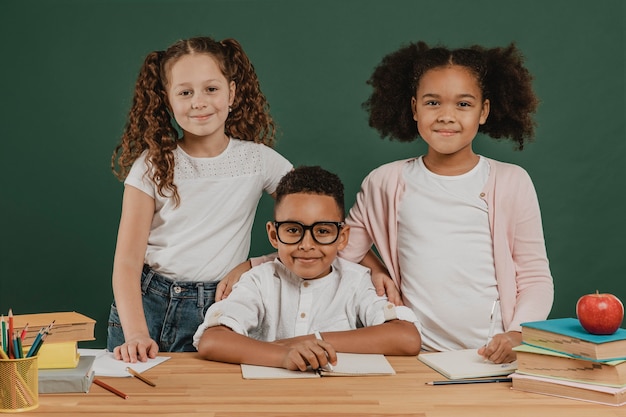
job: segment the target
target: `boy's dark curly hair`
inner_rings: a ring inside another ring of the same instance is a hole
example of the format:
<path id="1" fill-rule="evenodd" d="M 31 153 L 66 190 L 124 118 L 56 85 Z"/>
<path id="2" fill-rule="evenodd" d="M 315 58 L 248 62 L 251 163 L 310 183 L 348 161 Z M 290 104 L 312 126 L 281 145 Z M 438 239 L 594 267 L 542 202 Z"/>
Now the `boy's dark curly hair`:
<path id="1" fill-rule="evenodd" d="M 342 182 L 339 177 L 335 174 L 325 170 L 318 166 L 300 166 L 285 175 L 280 181 L 275 192 L 275 207 L 279 204 L 285 196 L 298 193 L 305 193 L 323 195 L 332 197 L 335 201 L 341 213 L 343 222 L 345 216 L 344 193 L 344 187 Z"/>
<path id="2" fill-rule="evenodd" d="M 377 130 L 382 138 L 389 137 L 400 141 L 409 142 L 419 137 L 417 126 L 413 118 L 411 107 L 411 98 L 415 96 L 421 78 L 428 70 L 453 65 L 464 66 L 475 75 L 484 99 L 490 99 L 490 112 L 486 123 L 479 127 L 479 131 L 494 138 L 509 138 L 517 144 L 517 148 L 521 150 L 526 142 L 532 141 L 535 124 L 532 117 L 538 107 L 538 100 L 532 88 L 532 76 L 523 64 L 523 57 L 513 42 L 508 47 L 486 48 L 477 45 L 453 50 L 443 47 L 430 47 L 422 41 L 408 45 L 386 56 L 376 68 L 367 83 L 373 87 L 373 93 L 362 106 L 369 114 L 369 125 Z"/>
<path id="3" fill-rule="evenodd" d="M 164 51 L 154 51 L 147 55 L 141 68 L 136 82 L 132 104 L 123 135 L 112 156 L 111 167 L 115 175 L 121 180 L 125 179 L 134 161 L 147 149 L 147 161 L 153 169 L 151 175 L 160 195 L 171 194 L 177 205 L 180 201 L 176 186 L 173 182 L 174 170 L 174 153 L 178 134 L 172 122 L 172 117 L 169 111 L 166 90 L 169 70 L 174 63 L 183 56 L 193 54 L 208 54 L 216 60 L 227 81 L 234 81 L 236 85 L 236 93 L 232 108 L 225 125 L 225 133 L 232 137 L 264 144 L 270 146 L 274 144 L 276 129 L 269 111 L 269 105 L 261 90 L 255 70 L 240 44 L 234 38 L 217 41 L 209 37 L 196 37 L 176 42 Z"/>

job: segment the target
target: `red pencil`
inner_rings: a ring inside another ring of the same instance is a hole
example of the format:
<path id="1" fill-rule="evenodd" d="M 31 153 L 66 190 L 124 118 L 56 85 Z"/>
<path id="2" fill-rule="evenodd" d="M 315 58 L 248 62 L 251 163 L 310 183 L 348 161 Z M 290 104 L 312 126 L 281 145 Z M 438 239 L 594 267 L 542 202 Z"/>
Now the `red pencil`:
<path id="1" fill-rule="evenodd" d="M 27 322 L 24 328 L 21 333 L 20 338 L 23 342 L 26 336 L 29 324 Z"/>
<path id="2" fill-rule="evenodd" d="M 94 383 L 102 387 L 110 392 L 115 394 L 124 399 L 128 399 L 128 395 L 116 389 L 100 380 L 94 377 L 93 382 Z"/>

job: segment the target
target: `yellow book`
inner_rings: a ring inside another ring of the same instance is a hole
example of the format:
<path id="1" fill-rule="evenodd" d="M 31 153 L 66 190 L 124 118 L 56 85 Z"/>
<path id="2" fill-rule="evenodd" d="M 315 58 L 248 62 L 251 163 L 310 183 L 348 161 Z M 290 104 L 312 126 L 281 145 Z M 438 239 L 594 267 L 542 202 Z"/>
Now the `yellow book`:
<path id="1" fill-rule="evenodd" d="M 51 369 L 74 368 L 78 365 L 80 356 L 78 349 L 77 342 L 49 342 L 45 341 L 41 346 L 38 352 L 38 369 Z M 25 354 L 31 347 L 24 347 Z"/>

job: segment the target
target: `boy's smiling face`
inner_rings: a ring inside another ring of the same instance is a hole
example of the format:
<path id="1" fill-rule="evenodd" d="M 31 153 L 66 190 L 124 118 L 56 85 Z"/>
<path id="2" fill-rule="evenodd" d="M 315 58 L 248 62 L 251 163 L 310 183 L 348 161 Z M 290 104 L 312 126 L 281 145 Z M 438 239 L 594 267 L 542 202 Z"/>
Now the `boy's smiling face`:
<path id="1" fill-rule="evenodd" d="M 324 245 L 318 243 L 312 238 L 310 230 L 305 230 L 303 239 L 299 243 L 293 244 L 284 244 L 278 239 L 277 232 L 273 222 L 267 222 L 267 229 L 268 237 L 272 246 L 278 250 L 279 259 L 288 269 L 303 279 L 316 279 L 328 275 L 331 270 L 331 265 L 337 256 L 338 252 L 344 248 L 348 242 L 349 232 L 348 226 L 343 226 L 339 231 L 339 235 L 335 243 Z M 332 196 L 306 193 L 296 193 L 284 196 L 280 202 L 276 205 L 274 213 L 276 222 L 295 221 L 307 226 L 317 222 L 343 222 L 343 214 Z"/>

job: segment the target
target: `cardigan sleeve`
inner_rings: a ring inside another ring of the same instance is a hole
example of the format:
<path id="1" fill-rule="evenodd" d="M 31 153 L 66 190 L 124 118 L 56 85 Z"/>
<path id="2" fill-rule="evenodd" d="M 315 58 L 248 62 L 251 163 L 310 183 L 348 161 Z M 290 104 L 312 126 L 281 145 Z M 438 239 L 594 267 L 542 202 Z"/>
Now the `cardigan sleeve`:
<path id="1" fill-rule="evenodd" d="M 357 195 L 355 203 L 349 212 L 346 223 L 350 228 L 350 233 L 348 245 L 339 253 L 340 257 L 356 263 L 360 262 L 371 248 L 373 243 L 369 226 L 368 197 L 371 192 L 370 187 L 370 175 L 362 183 L 360 191 Z"/>
<path id="2" fill-rule="evenodd" d="M 365 179 L 357 196 L 355 204 L 352 208 L 346 221 L 350 228 L 350 237 L 348 245 L 339 255 L 354 262 L 360 262 L 374 244 L 380 256 L 396 286 L 400 289 L 400 277 L 397 242 L 397 209 L 404 190 L 404 182 L 402 178 L 403 167 L 414 158 L 392 162 L 384 165 L 372 171 Z"/>
<path id="3" fill-rule="evenodd" d="M 494 239 L 494 256 L 496 260 L 496 270 L 501 296 L 509 301 L 510 308 L 503 312 L 506 330 L 520 331 L 522 322 L 546 319 L 552 307 L 554 294 L 554 288 L 545 246 L 540 209 L 536 191 L 528 173 L 520 167 L 500 164 L 498 168 L 499 179 L 496 188 L 496 215 Z"/>

